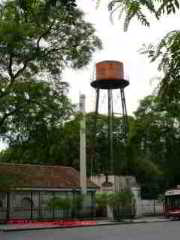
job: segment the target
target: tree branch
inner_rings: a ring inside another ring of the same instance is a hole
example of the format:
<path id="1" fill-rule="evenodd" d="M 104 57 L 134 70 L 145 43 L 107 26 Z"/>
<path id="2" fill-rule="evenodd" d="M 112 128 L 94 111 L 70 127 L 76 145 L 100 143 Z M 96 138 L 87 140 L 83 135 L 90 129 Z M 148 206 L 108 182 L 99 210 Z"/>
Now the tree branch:
<path id="1" fill-rule="evenodd" d="M 8 72 L 10 76 L 12 82 L 14 79 L 14 75 L 12 69 L 13 61 L 13 57 L 11 53 L 9 59 Z"/>
<path id="2" fill-rule="evenodd" d="M 17 108 L 12 111 L 8 113 L 5 113 L 3 117 L 1 118 L 0 123 L 0 129 L 1 127 L 4 123 L 7 118 L 12 115 L 20 109 L 21 108 Z"/>
<path id="3" fill-rule="evenodd" d="M 40 48 L 39 44 L 40 44 L 41 39 L 47 35 L 51 30 L 55 22 L 55 20 L 53 20 L 53 21 L 47 30 L 41 35 L 37 41 L 36 47 L 36 51 Z M 33 60 L 32 56 L 31 58 L 26 59 L 24 62 L 24 65 L 21 69 L 20 68 L 14 76 L 14 78 L 17 78 L 26 68 L 28 64 L 31 60 Z"/>
<path id="4" fill-rule="evenodd" d="M 48 33 L 50 33 L 51 30 L 55 22 L 55 20 L 53 20 L 49 27 L 45 32 L 40 35 L 38 41 L 37 39 L 37 44 L 36 45 L 38 50 L 40 48 L 39 44 L 40 44 L 41 39 L 45 37 Z"/>
<path id="5" fill-rule="evenodd" d="M 33 58 L 28 58 L 30 59 L 25 59 L 27 60 L 23 62 L 25 63 L 22 64 L 24 64 L 22 68 L 18 70 L 14 76 L 14 78 L 17 78 L 26 68 L 28 64 L 32 59 Z"/>
<path id="6" fill-rule="evenodd" d="M 0 98 L 4 97 L 4 96 L 8 95 L 9 91 L 8 91 L 11 87 L 13 84 L 15 80 L 15 77 L 12 70 L 13 61 L 13 57 L 12 54 L 10 54 L 9 59 L 9 63 L 7 69 L 8 72 L 10 77 L 10 82 L 7 86 L 5 90 L 6 91 L 0 91 Z"/>

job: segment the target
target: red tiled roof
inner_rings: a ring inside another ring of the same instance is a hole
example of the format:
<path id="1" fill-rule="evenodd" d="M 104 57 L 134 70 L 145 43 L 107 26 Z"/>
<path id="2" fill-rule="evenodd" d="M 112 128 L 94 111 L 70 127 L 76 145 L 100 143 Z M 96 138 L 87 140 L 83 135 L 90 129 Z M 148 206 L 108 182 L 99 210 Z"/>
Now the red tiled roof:
<path id="1" fill-rule="evenodd" d="M 36 165 L 26 164 L 16 164 L 0 163 L 0 176 L 4 176 L 8 177 L 10 180 L 12 179 L 10 186 L 13 187 L 22 187 L 43 188 L 79 188 L 80 186 L 80 175 L 78 171 L 71 167 L 57 166 Z M 97 186 L 89 180 L 87 180 L 87 187 L 90 188 L 97 188 Z"/>

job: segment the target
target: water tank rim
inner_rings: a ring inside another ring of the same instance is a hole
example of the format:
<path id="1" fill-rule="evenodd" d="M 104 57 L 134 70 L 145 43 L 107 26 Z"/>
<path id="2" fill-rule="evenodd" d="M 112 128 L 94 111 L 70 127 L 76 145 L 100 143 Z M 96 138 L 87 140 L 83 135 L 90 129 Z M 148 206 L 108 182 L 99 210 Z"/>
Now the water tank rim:
<path id="1" fill-rule="evenodd" d="M 124 88 L 129 85 L 129 81 L 125 79 L 107 79 L 109 80 L 103 79 L 97 79 L 99 80 L 95 80 L 91 82 L 91 86 L 95 88 L 102 89 L 119 89 L 117 88 L 121 89 Z"/>
<path id="2" fill-rule="evenodd" d="M 102 60 L 104 61 L 97 62 L 96 65 L 98 64 L 109 63 L 119 63 L 123 65 L 124 65 L 123 62 L 116 60 Z"/>

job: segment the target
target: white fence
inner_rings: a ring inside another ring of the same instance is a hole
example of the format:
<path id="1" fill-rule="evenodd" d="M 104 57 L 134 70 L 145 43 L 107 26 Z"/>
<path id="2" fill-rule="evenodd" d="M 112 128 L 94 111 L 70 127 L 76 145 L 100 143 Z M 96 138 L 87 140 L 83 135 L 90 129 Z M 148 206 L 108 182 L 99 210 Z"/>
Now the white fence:
<path id="1" fill-rule="evenodd" d="M 141 212 L 143 216 L 150 216 L 163 215 L 164 210 L 163 205 L 163 203 L 157 200 L 141 200 Z"/>

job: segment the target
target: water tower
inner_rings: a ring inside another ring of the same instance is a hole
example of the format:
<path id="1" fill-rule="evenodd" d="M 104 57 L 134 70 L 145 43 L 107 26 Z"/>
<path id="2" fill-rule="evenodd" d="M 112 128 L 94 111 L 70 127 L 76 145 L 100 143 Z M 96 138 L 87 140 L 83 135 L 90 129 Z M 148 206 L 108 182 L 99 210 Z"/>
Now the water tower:
<path id="1" fill-rule="evenodd" d="M 124 67 L 122 62 L 117 61 L 113 61 L 107 60 L 109 61 L 104 61 L 96 63 L 96 73 L 94 78 L 91 83 L 91 85 L 96 91 L 96 98 L 95 121 L 96 123 L 99 106 L 100 90 L 105 90 L 107 91 L 108 103 L 108 145 L 109 151 L 108 149 L 109 154 L 108 158 L 109 158 L 108 168 L 109 168 L 105 174 L 107 175 L 113 173 L 113 138 L 112 134 L 113 130 L 112 126 L 113 116 L 113 90 L 118 89 L 119 89 L 120 99 L 122 107 L 121 110 L 121 114 L 123 122 L 122 127 L 123 125 L 123 129 L 124 141 L 126 144 L 127 140 L 128 126 L 127 111 L 124 90 L 129 84 L 129 80 L 125 79 L 124 72 Z"/>

